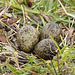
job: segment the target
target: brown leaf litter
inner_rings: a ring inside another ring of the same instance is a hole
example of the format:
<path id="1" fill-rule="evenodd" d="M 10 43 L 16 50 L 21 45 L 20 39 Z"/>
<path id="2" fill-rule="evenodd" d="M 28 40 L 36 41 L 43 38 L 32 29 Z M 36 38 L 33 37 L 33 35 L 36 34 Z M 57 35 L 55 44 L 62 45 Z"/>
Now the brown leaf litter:
<path id="1" fill-rule="evenodd" d="M 2 29 L 0 29 L 0 41 L 4 43 L 8 42 L 7 41 L 7 33 L 5 33 L 4 37 L 2 34 Z"/>

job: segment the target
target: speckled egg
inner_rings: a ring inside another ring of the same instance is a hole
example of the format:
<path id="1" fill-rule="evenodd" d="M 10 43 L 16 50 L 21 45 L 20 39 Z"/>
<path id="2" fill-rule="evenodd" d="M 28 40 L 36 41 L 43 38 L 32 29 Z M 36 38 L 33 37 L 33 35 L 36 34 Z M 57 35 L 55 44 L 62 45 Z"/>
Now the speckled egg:
<path id="1" fill-rule="evenodd" d="M 29 25 L 26 25 L 24 26 L 18 31 L 17 36 L 17 42 L 19 47 L 22 51 L 29 52 L 33 50 L 34 46 L 38 43 L 39 39 L 39 33 L 33 26 Z"/>
<path id="2" fill-rule="evenodd" d="M 40 40 L 49 38 L 50 40 L 50 35 L 58 42 L 60 39 L 60 37 L 59 37 L 61 33 L 61 29 L 58 24 L 52 23 L 45 25 L 42 29 L 40 33 L 41 38 L 42 39 Z"/>
<path id="3" fill-rule="evenodd" d="M 43 39 L 45 40 L 41 40 L 35 47 L 35 49 L 34 49 L 37 54 L 42 58 L 46 60 L 54 58 L 52 57 L 55 56 L 57 53 L 57 48 L 53 41 L 50 39 Z"/>

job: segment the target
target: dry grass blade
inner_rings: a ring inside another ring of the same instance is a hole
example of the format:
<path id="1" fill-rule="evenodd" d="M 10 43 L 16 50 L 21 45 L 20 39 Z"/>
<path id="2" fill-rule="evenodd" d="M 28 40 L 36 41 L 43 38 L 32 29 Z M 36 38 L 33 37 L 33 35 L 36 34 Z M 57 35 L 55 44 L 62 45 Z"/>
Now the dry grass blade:
<path id="1" fill-rule="evenodd" d="M 62 1 L 58 0 L 64 11 L 67 15 L 73 17 L 75 20 L 75 15 L 68 13 L 67 12 L 65 8 L 61 2 Z"/>
<path id="2" fill-rule="evenodd" d="M 16 34 L 17 32 L 10 27 L 0 20 L 1 24 L 2 23 L 10 29 L 12 29 Z"/>
<path id="3" fill-rule="evenodd" d="M 35 75 L 39 75 L 39 74 L 33 71 L 26 69 L 28 71 L 34 74 Z"/>
<path id="4" fill-rule="evenodd" d="M 10 7 L 11 5 L 11 1 L 9 6 L 7 6 L 7 3 L 5 8 L 0 14 L 0 16 L 6 12 Z"/>
<path id="5" fill-rule="evenodd" d="M 13 51 L 9 51 L 7 52 L 1 52 L 0 55 L 0 61 L 4 61 L 5 62 L 8 58 L 11 64 L 15 65 L 15 57 Z M 18 52 L 15 51 L 18 61 L 19 64 L 23 64 L 29 62 L 29 60 L 26 56 L 28 55 L 23 52 L 16 51 Z"/>
<path id="6" fill-rule="evenodd" d="M 25 18 L 25 14 L 22 4 L 21 7 L 23 13 L 24 21 L 23 25 L 26 23 Z"/>

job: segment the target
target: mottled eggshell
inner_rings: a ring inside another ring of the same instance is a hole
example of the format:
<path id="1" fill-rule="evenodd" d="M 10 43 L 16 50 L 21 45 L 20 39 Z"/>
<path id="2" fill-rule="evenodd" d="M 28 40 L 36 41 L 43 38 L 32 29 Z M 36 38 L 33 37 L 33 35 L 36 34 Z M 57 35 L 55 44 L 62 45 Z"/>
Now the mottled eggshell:
<path id="1" fill-rule="evenodd" d="M 35 52 L 42 58 L 46 60 L 54 58 L 52 57 L 54 56 L 57 54 L 56 50 L 57 48 L 53 41 L 50 39 L 45 39 L 41 41 L 35 46 Z"/>
<path id="2" fill-rule="evenodd" d="M 58 42 L 60 40 L 59 37 L 61 33 L 61 29 L 58 24 L 55 24 L 52 23 L 45 25 L 41 31 L 40 33 L 41 37 L 41 41 L 42 39 L 46 39 L 49 38 L 50 40 L 50 35 Z"/>
<path id="3" fill-rule="evenodd" d="M 24 26 L 18 31 L 17 36 L 17 42 L 19 47 L 22 51 L 29 52 L 33 50 L 34 46 L 38 43 L 39 39 L 39 33 L 33 26 L 29 25 L 26 25 Z"/>

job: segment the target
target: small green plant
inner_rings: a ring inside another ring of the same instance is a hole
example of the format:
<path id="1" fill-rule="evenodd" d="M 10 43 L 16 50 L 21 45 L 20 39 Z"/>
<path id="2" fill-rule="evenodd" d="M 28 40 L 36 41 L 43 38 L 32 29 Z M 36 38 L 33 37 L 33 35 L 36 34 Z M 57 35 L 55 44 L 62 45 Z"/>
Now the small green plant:
<path id="1" fill-rule="evenodd" d="M 3 50 L 3 44 L 1 47 L 1 53 Z"/>
<path id="2" fill-rule="evenodd" d="M 4 29 L 2 32 L 3 37 L 4 36 L 5 36 L 6 31 Z"/>

